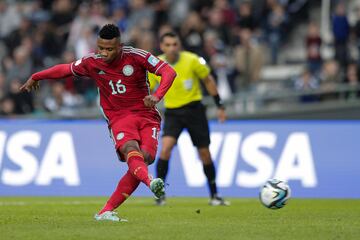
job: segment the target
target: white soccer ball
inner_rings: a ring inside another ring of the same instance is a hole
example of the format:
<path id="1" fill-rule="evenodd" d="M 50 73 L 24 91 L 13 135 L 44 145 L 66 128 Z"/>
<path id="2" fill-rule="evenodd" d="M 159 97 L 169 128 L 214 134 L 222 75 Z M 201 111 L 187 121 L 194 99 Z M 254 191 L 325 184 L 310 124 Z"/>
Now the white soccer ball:
<path id="1" fill-rule="evenodd" d="M 285 206 L 285 205 L 287 201 L 290 197 L 291 195 L 291 191 L 289 186 L 286 182 L 275 179 L 270 179 L 264 184 L 260 190 L 259 198 L 262 204 L 266 207 L 272 209 L 279 209 Z"/>

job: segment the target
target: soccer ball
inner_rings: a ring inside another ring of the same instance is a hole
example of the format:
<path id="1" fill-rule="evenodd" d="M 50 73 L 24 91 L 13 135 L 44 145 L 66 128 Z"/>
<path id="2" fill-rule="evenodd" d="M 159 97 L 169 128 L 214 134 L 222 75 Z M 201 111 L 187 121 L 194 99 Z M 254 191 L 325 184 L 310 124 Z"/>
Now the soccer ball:
<path id="1" fill-rule="evenodd" d="M 290 198 L 291 192 L 289 185 L 286 182 L 275 179 L 270 179 L 264 184 L 260 190 L 259 198 L 262 204 L 266 207 L 272 209 L 279 209 L 285 206 L 286 202 Z"/>

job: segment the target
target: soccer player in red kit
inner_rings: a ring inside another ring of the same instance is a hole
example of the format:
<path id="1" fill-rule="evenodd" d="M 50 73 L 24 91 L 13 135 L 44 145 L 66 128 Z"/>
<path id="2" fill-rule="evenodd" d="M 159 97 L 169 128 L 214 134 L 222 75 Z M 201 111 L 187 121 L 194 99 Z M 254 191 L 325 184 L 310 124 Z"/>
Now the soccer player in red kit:
<path id="1" fill-rule="evenodd" d="M 138 186 L 141 181 L 148 186 L 157 198 L 165 195 L 164 182 L 159 178 L 151 179 L 148 173 L 148 165 L 154 161 L 157 149 L 161 117 L 155 106 L 163 97 L 177 75 L 171 66 L 149 53 L 143 50 L 125 46 L 120 41 L 120 33 L 118 27 L 112 24 L 107 24 L 101 28 L 97 41 L 98 50 L 97 54 L 91 54 L 70 64 L 60 64 L 32 75 L 20 89 L 22 91 L 31 91 L 39 88 L 38 80 L 49 79 L 62 79 L 70 76 L 91 78 L 96 82 L 100 96 L 100 105 L 107 121 L 110 133 L 114 141 L 116 151 L 121 161 L 126 161 L 129 170 L 120 180 L 114 192 L 101 211 L 94 216 L 96 220 L 122 221 L 113 210 L 120 206 L 133 192 Z M 147 71 L 163 77 L 161 83 L 156 92 L 150 95 L 149 84 L 147 77 Z"/>

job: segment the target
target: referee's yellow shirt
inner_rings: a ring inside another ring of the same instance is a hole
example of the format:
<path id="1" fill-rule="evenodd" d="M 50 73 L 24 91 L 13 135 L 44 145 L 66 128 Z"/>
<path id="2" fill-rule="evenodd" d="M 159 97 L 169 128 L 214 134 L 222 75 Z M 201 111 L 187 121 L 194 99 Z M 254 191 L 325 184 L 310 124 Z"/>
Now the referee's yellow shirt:
<path id="1" fill-rule="evenodd" d="M 171 65 L 175 69 L 177 76 L 174 81 L 172 85 L 164 97 L 164 102 L 165 108 L 178 108 L 187 104 L 194 101 L 200 101 L 202 98 L 202 94 L 200 81 L 209 75 L 210 69 L 205 60 L 197 55 L 193 53 L 186 51 L 181 51 L 179 58 L 177 62 Z M 148 73 L 148 78 L 150 82 L 150 88 L 153 89 L 157 86 L 160 81 L 161 77 Z M 159 58 L 166 61 L 165 55 L 160 55 Z"/>

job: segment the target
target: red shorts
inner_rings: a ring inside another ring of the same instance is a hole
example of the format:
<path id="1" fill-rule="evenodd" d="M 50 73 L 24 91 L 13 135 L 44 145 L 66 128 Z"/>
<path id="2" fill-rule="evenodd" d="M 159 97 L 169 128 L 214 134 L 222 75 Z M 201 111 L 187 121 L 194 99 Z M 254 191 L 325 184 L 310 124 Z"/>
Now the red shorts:
<path id="1" fill-rule="evenodd" d="M 160 129 L 160 121 L 145 116 L 141 114 L 132 113 L 125 116 L 127 117 L 112 116 L 114 117 L 110 118 L 109 125 L 110 132 L 115 144 L 115 147 L 120 154 L 121 152 L 120 150 L 124 144 L 130 140 L 136 140 L 139 144 L 141 150 L 146 152 L 150 154 L 153 159 L 155 158 L 158 146 L 158 140 Z M 125 160 L 121 153 L 121 160 Z"/>

